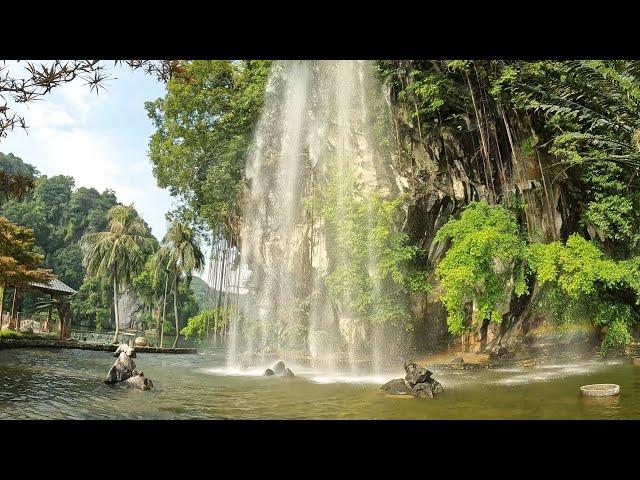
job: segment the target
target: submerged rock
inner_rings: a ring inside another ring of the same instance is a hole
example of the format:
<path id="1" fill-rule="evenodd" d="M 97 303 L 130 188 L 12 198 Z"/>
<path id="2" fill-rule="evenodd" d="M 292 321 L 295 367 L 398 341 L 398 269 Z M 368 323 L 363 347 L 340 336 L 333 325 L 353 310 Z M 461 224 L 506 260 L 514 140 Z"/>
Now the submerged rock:
<path id="1" fill-rule="evenodd" d="M 401 395 L 412 394 L 412 390 L 407 384 L 404 379 L 400 378 L 401 379 L 394 379 L 381 386 L 381 389 L 386 392 L 392 394 Z"/>

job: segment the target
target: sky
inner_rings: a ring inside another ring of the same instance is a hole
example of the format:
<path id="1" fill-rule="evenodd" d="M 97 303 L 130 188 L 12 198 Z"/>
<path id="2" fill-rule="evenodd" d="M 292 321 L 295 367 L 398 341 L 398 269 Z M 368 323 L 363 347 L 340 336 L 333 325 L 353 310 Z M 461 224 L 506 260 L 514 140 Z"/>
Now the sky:
<path id="1" fill-rule="evenodd" d="M 154 236 L 160 241 L 166 232 L 165 214 L 177 204 L 166 189 L 158 188 L 148 156 L 149 139 L 154 130 L 144 108 L 144 102 L 163 96 L 166 87 L 153 76 L 139 71 L 134 72 L 125 66 L 111 67 L 111 62 L 105 62 L 112 76 L 97 95 L 80 79 L 59 87 L 40 100 L 12 107 L 25 118 L 29 130 L 16 128 L 0 141 L 0 152 L 14 154 L 27 163 L 34 165 L 41 173 L 50 176 L 61 174 L 75 177 L 75 187 L 92 187 L 101 192 L 107 189 L 113 190 L 119 201 L 125 204 L 132 203 L 151 228 Z M 21 73 L 23 63 L 8 62 L 12 72 Z"/>

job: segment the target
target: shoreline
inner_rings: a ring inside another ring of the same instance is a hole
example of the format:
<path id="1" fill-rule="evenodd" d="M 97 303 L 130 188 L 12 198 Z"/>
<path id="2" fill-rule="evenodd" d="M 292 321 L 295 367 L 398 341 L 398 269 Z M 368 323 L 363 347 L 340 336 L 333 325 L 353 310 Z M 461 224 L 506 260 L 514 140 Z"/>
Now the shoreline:
<path id="1" fill-rule="evenodd" d="M 0 349 L 29 348 L 47 348 L 70 349 L 101 351 L 109 351 L 113 352 L 117 349 L 118 345 L 112 344 L 104 344 L 85 342 L 64 340 L 42 339 L 13 339 L 15 338 L 4 339 L 0 338 Z M 172 348 L 146 347 L 136 347 L 135 348 L 136 353 L 153 353 L 176 354 L 198 354 L 197 350 L 193 348 L 182 347 Z"/>

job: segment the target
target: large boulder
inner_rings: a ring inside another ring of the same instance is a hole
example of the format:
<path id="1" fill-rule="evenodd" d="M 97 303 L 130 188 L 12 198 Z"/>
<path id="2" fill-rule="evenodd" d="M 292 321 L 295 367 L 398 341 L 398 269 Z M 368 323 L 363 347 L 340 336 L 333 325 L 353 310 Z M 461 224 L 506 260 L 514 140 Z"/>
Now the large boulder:
<path id="1" fill-rule="evenodd" d="M 424 383 L 420 383 L 414 386 L 412 390 L 413 395 L 420 397 L 425 397 L 434 398 L 434 392 L 432 386 L 433 385 L 429 383 L 425 382 Z"/>
<path id="2" fill-rule="evenodd" d="M 145 337 L 139 336 L 141 337 L 136 337 L 134 341 L 134 345 L 137 347 L 144 347 L 149 346 L 149 342 L 147 338 Z"/>
<path id="3" fill-rule="evenodd" d="M 388 393 L 398 395 L 405 395 L 413 393 L 411 388 L 407 384 L 404 379 L 400 378 L 401 379 L 394 379 L 381 386 L 382 390 Z"/>
<path id="4" fill-rule="evenodd" d="M 271 368 L 276 375 L 284 375 L 285 373 L 286 367 L 284 362 L 280 360 L 281 361 L 276 362 Z"/>
<path id="5" fill-rule="evenodd" d="M 271 368 L 266 369 L 263 375 L 266 376 L 294 377 L 294 373 L 288 368 L 286 366 L 284 362 L 280 360 L 274 364 Z"/>
<path id="6" fill-rule="evenodd" d="M 443 387 L 438 381 L 432 378 L 432 372 L 412 361 L 407 361 L 404 366 L 406 373 L 405 378 L 396 379 L 392 380 L 381 386 L 381 390 L 391 394 L 404 395 L 408 394 L 420 397 L 426 397 L 433 398 L 435 395 L 443 392 Z"/>
<path id="7" fill-rule="evenodd" d="M 406 361 L 404 367 L 406 374 L 405 379 L 408 385 L 413 388 L 415 385 L 426 382 L 431 376 L 432 372 L 412 361 Z"/>
<path id="8" fill-rule="evenodd" d="M 443 392 L 443 388 L 441 384 L 436 380 L 432 378 L 430 378 L 428 383 L 431 387 L 433 393 L 436 394 L 441 393 Z"/>

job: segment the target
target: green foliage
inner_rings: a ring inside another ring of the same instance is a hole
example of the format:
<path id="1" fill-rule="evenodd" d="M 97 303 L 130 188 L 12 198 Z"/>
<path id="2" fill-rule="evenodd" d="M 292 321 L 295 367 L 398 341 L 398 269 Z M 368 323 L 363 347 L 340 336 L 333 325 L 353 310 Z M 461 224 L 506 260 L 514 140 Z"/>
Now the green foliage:
<path id="1" fill-rule="evenodd" d="M 476 302 L 478 310 L 478 321 L 488 320 L 501 322 L 499 307 L 510 301 L 512 290 L 510 283 L 515 276 L 513 289 L 517 296 L 526 293 L 527 289 L 522 262 L 525 256 L 526 244 L 521 235 L 514 215 L 503 206 L 491 206 L 482 201 L 470 204 L 465 208 L 459 219 L 452 219 L 437 232 L 435 241 L 442 242 L 450 238 L 451 246 L 437 268 L 436 273 L 442 289 L 441 298 L 447 310 L 447 321 L 449 330 L 453 333 L 462 333 L 465 329 L 465 305 L 469 302 Z"/>
<path id="2" fill-rule="evenodd" d="M 115 196 L 110 190 L 100 193 L 94 189 L 82 187 L 74 190 L 74 182 L 71 177 L 59 176 L 40 176 L 37 170 L 17 157 L 0 153 L 0 167 L 8 172 L 30 176 L 36 180 L 35 189 L 21 198 L 15 198 L 0 204 L 0 213 L 15 222 L 34 230 L 37 249 L 44 255 L 44 266 L 53 270 L 60 280 L 77 290 L 82 285 L 85 275 L 79 243 L 80 238 L 86 233 L 101 231 L 107 227 L 107 211 L 117 203 Z M 23 304 L 23 313 L 30 314 L 34 312 L 33 307 L 37 298 L 34 294 L 28 293 Z"/>
<path id="3" fill-rule="evenodd" d="M 96 330 L 103 330 L 107 329 L 111 319 L 112 294 L 110 284 L 102 278 L 96 277 L 88 277 L 79 288 L 77 292 L 71 299 L 71 311 L 74 322 L 85 327 L 96 328 Z"/>
<path id="4" fill-rule="evenodd" d="M 205 263 L 205 258 L 201 248 L 201 239 L 197 232 L 182 220 L 176 219 L 171 224 L 164 238 L 160 247 L 154 255 L 152 261 L 157 274 L 163 272 L 168 275 L 173 294 L 174 306 L 175 331 L 180 332 L 180 316 L 178 304 L 185 306 L 178 300 L 179 292 L 179 287 L 183 278 L 185 287 L 189 292 L 197 311 L 197 303 L 189 286 L 194 271 L 202 271 Z M 177 335 L 173 347 L 177 346 Z"/>
<path id="5" fill-rule="evenodd" d="M 252 129 L 258 117 L 262 102 L 266 80 L 270 65 L 269 61 L 240 61 L 206 60 L 185 62 L 185 76 L 173 78 L 168 84 L 165 97 L 146 104 L 146 109 L 156 128 L 150 143 L 150 158 L 154 167 L 154 173 L 161 187 L 168 187 L 173 195 L 180 196 L 194 216 L 204 219 L 212 231 L 217 224 L 232 230 L 240 211 L 240 195 L 243 185 L 244 164 L 251 137 Z"/>
<path id="6" fill-rule="evenodd" d="M 363 187 L 357 183 L 354 170 L 341 171 L 334 165 L 329 167 L 327 176 L 309 201 L 309 205 L 316 215 L 325 220 L 332 247 L 338 254 L 326 281 L 331 292 L 347 309 L 372 322 L 404 321 L 410 318 L 403 298 L 407 288 L 426 289 L 426 280 L 423 274 L 410 275 L 409 265 L 416 255 L 417 248 L 407 244 L 408 236 L 396 228 L 400 207 L 407 199 L 403 195 L 391 200 L 384 199 L 375 192 L 364 192 Z"/>
<path id="7" fill-rule="evenodd" d="M 193 316 L 189 318 L 187 326 L 180 331 L 188 341 L 194 341 L 201 344 L 205 338 L 208 329 L 210 335 L 215 331 L 220 331 L 229 323 L 233 313 L 231 307 L 225 308 L 220 307 L 212 310 L 206 310 L 197 315 Z"/>
<path id="8" fill-rule="evenodd" d="M 630 328 L 637 320 L 637 313 L 622 293 L 631 292 L 635 301 L 640 300 L 640 284 L 638 278 L 637 260 L 629 261 L 618 261 L 607 258 L 597 246 L 577 235 L 571 235 L 565 244 L 554 242 L 547 244 L 531 244 L 528 253 L 528 262 L 542 289 L 540 297 L 537 301 L 537 308 L 552 312 L 552 317 L 560 323 L 569 324 L 589 319 L 596 326 L 605 328 L 606 332 L 601 347 L 601 351 L 604 355 L 612 348 L 624 345 L 631 340 Z"/>

